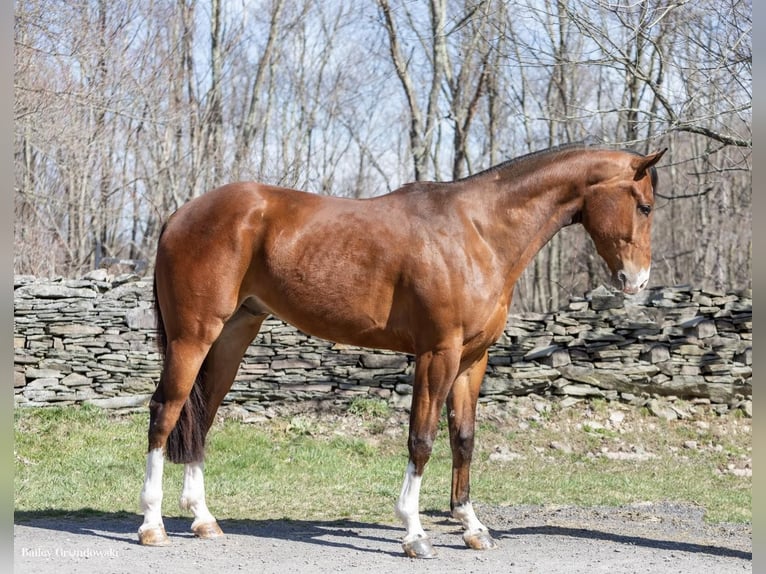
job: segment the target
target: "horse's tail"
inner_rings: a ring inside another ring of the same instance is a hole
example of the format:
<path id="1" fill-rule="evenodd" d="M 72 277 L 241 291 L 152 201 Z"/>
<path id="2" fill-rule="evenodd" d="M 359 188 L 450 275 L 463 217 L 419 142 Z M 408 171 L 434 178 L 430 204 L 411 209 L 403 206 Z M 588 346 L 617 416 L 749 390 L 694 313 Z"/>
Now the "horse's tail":
<path id="1" fill-rule="evenodd" d="M 166 456 L 172 463 L 179 463 L 200 462 L 204 457 L 207 411 L 203 391 L 207 361 L 205 359 L 198 373 L 190 394 L 183 406 L 177 422 L 168 437 L 166 444 Z M 157 342 L 162 359 L 164 363 L 167 340 L 167 335 L 157 295 L 156 270 L 155 266 L 153 289 L 154 308 L 156 320 Z M 155 395 L 162 401 L 164 376 L 164 369 Z M 164 232 L 164 224 L 159 236 Z"/>

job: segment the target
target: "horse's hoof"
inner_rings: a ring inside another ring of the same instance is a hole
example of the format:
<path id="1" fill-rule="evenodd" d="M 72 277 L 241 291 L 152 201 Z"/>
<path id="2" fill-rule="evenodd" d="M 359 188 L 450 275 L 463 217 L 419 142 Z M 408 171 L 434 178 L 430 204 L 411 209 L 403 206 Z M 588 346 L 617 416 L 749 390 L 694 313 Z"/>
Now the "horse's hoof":
<path id="1" fill-rule="evenodd" d="M 410 542 L 406 542 L 402 544 L 405 554 L 411 558 L 420 558 L 427 559 L 434 558 L 436 554 L 428 538 L 419 538 Z"/>
<path id="2" fill-rule="evenodd" d="M 202 539 L 212 539 L 224 536 L 224 533 L 215 521 L 212 522 L 202 523 L 192 527 L 194 535 Z"/>
<path id="3" fill-rule="evenodd" d="M 497 545 L 495 541 L 487 531 L 480 531 L 474 534 L 464 536 L 464 540 L 467 547 L 476 550 L 488 550 L 497 548 Z"/>
<path id="4" fill-rule="evenodd" d="M 139 530 L 138 537 L 141 545 L 150 546 L 166 546 L 170 544 L 170 541 L 163 526 L 158 526 L 149 528 L 143 530 Z"/>

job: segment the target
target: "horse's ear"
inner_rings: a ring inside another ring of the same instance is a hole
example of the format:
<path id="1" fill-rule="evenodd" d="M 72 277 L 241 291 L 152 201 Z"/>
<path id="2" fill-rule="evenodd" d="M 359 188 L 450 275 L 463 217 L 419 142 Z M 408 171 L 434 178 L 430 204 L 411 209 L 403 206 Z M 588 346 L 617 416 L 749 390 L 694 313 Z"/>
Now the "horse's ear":
<path id="1" fill-rule="evenodd" d="M 637 157 L 632 161 L 632 166 L 635 171 L 634 180 L 637 181 L 643 178 L 646 174 L 646 172 L 658 162 L 667 150 L 669 148 L 665 148 L 652 154 L 641 157 Z"/>

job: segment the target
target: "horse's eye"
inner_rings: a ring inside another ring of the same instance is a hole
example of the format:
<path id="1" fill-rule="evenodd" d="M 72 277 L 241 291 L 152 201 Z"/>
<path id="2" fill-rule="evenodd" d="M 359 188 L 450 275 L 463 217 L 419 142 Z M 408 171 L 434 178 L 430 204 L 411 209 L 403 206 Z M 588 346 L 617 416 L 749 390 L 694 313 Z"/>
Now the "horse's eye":
<path id="1" fill-rule="evenodd" d="M 652 210 L 652 206 L 647 204 L 642 204 L 638 206 L 638 209 L 642 215 L 648 216 L 651 212 Z"/>

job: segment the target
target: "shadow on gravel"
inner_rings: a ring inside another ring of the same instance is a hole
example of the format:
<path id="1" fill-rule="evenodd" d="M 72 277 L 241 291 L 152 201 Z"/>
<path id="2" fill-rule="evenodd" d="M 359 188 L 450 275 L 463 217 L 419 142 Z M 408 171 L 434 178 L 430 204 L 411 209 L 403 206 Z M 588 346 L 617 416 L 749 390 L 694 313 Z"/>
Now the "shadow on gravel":
<path id="1" fill-rule="evenodd" d="M 402 553 L 399 542 L 403 530 L 398 526 L 342 520 L 328 521 L 263 520 L 232 519 L 218 521 L 225 533 L 272 539 L 315 544 L 322 546 L 398 556 Z M 14 513 L 14 523 L 37 528 L 69 533 L 75 535 L 94 536 L 114 541 L 138 543 L 136 533 L 141 520 L 140 515 L 127 513 L 105 513 L 85 509 L 75 512 L 50 511 L 20 512 Z M 491 529 L 492 535 L 498 540 L 540 535 L 561 536 L 591 540 L 601 540 L 633 546 L 741 559 L 752 561 L 752 552 L 718 546 L 615 533 L 591 529 L 554 526 L 529 526 L 501 530 Z M 169 537 L 179 539 L 191 539 L 190 517 L 166 517 L 164 521 Z M 365 541 L 383 543 L 391 546 L 391 551 L 367 547 Z M 445 525 L 450 519 L 446 519 L 440 523 Z M 384 536 L 374 535 L 383 532 Z"/>
<path id="2" fill-rule="evenodd" d="M 221 519 L 218 524 L 226 534 L 251 536 L 257 538 L 309 543 L 324 546 L 398 556 L 402 553 L 399 540 L 403 529 L 391 525 L 367 523 L 348 520 L 322 521 Z M 15 512 L 14 523 L 30 527 L 69 533 L 75 535 L 94 536 L 113 541 L 137 543 L 137 529 L 141 522 L 141 516 L 123 512 L 117 513 L 104 513 L 85 509 L 75 512 L 49 511 L 27 512 Z M 191 539 L 195 536 L 190 532 L 191 517 L 163 517 L 165 528 L 171 539 Z M 391 544 L 390 552 L 364 546 L 363 541 Z M 382 531 L 391 532 L 390 536 L 376 536 L 365 533 Z"/>
<path id="3" fill-rule="evenodd" d="M 654 539 L 645 537 L 612 533 L 603 531 L 586 529 L 554 526 L 531 526 L 499 531 L 495 530 L 491 532 L 497 539 L 510 538 L 528 535 L 539 535 L 562 536 L 592 540 L 601 540 L 633 546 L 656 549 L 669 550 L 691 553 L 697 553 L 748 560 L 752 561 L 752 552 L 743 551 L 726 547 L 684 542 L 672 540 Z"/>
<path id="4" fill-rule="evenodd" d="M 298 542 L 310 543 L 337 548 L 343 548 L 380 554 L 381 553 L 397 557 L 402 554 L 400 538 L 403 532 L 402 528 L 389 525 L 359 522 L 350 520 L 322 521 L 272 520 L 220 520 L 219 523 L 224 532 L 234 534 Z M 370 548 L 360 544 L 363 540 L 391 545 L 391 551 L 387 552 L 376 548 Z M 386 536 L 375 536 L 371 531 L 375 533 L 386 532 Z M 328 536 L 334 539 L 329 541 Z"/>

